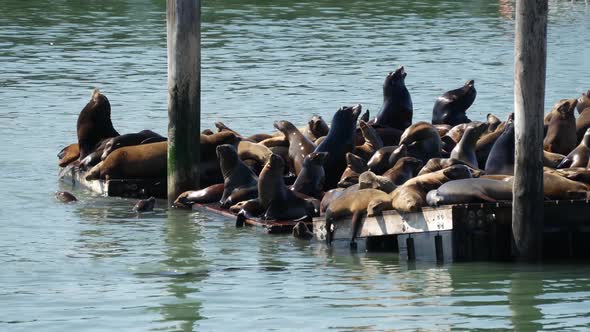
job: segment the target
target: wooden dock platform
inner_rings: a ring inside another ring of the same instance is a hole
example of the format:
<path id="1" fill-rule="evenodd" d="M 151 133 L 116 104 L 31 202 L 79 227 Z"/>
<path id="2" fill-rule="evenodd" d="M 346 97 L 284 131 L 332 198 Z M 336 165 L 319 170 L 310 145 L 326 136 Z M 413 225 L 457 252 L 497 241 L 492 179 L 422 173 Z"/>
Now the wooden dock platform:
<path id="1" fill-rule="evenodd" d="M 417 257 L 428 256 L 439 261 L 506 260 L 513 259 L 512 243 L 511 202 L 496 203 L 450 205 L 434 208 L 424 208 L 418 213 L 399 213 L 395 211 L 386 211 L 381 215 L 363 218 L 363 224 L 358 237 L 373 240 L 383 238 L 386 242 L 395 238 L 400 254 L 411 260 Z M 545 221 L 543 232 L 543 259 L 590 259 L 590 202 L 586 200 L 563 200 L 561 201 L 546 201 L 544 205 Z M 350 241 L 351 218 L 334 222 L 334 239 Z M 314 234 L 317 240 L 324 240 L 326 235 L 325 218 L 314 218 Z"/>

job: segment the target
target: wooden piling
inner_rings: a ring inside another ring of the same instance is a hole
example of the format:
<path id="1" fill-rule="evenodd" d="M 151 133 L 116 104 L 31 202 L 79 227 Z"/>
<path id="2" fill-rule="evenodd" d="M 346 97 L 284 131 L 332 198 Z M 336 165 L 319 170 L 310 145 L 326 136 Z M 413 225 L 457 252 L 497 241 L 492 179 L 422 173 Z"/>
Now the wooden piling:
<path id="1" fill-rule="evenodd" d="M 185 191 L 198 188 L 199 180 L 199 174 L 200 146 L 199 142 L 200 124 L 200 33 L 201 4 L 200 0 L 167 0 L 167 39 L 168 61 L 168 114 L 169 118 L 168 135 L 167 188 L 168 203 L 172 204 L 179 194 Z"/>
<path id="2" fill-rule="evenodd" d="M 541 253 L 541 243 L 543 223 L 543 169 L 542 157 L 543 141 L 543 121 L 546 66 L 546 43 L 548 0 L 516 0 L 516 7 L 514 87 L 515 123 L 515 162 L 512 219 L 512 230 L 516 257 L 525 260 L 539 260 Z"/>

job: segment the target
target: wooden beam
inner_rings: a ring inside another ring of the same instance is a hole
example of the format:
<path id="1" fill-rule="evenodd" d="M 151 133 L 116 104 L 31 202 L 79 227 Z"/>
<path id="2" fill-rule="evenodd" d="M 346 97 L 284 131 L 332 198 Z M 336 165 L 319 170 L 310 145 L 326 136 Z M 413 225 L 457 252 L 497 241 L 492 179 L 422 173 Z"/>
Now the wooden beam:
<path id="1" fill-rule="evenodd" d="M 516 7 L 514 89 L 515 128 L 515 168 L 513 194 L 512 229 L 516 257 L 523 260 L 539 260 L 541 253 L 541 244 L 543 224 L 543 165 L 542 161 L 543 149 L 543 120 L 546 70 L 546 44 L 548 0 L 516 0 Z"/>
<path id="2" fill-rule="evenodd" d="M 201 13 L 201 0 L 167 0 L 167 39 L 168 61 L 168 113 L 169 117 L 168 132 L 168 148 L 167 181 L 168 203 L 172 204 L 179 194 L 187 190 L 197 189 L 199 185 L 199 172 L 198 168 L 200 157 L 199 139 L 200 127 L 200 41 L 201 29 L 200 25 Z"/>

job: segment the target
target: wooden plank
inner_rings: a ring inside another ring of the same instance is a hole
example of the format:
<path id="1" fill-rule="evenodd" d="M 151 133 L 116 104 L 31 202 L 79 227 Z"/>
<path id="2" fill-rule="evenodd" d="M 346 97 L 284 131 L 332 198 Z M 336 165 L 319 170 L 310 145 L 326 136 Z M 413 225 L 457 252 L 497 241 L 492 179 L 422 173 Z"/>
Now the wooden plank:
<path id="1" fill-rule="evenodd" d="M 361 222 L 363 223 L 358 238 L 401 234 L 420 233 L 434 231 L 452 230 L 452 206 L 442 206 L 444 207 L 433 208 L 425 207 L 420 212 L 410 213 L 399 213 L 396 211 L 384 211 L 382 215 L 378 215 L 373 217 L 364 217 Z M 350 239 L 351 229 L 351 217 L 334 222 L 334 239 Z M 313 226 L 315 238 L 319 240 L 325 240 L 326 236 L 325 222 L 325 218 L 321 217 L 313 219 Z"/>

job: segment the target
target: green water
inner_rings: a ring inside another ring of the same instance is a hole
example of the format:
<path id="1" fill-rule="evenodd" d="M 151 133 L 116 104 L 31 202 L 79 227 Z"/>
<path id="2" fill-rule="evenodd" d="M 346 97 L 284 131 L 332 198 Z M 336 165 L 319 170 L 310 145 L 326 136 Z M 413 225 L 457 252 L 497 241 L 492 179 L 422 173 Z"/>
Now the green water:
<path id="1" fill-rule="evenodd" d="M 253 229 L 236 229 L 231 220 L 207 213 L 166 210 L 160 201 L 155 212 L 138 217 L 130 211 L 134 200 L 100 197 L 79 189 L 73 192 L 81 201 L 68 205 L 57 203 L 52 192 L 69 187 L 57 182 L 56 152 L 76 139 L 75 122 L 93 87 L 98 87 L 111 99 L 114 126 L 122 133 L 150 129 L 165 134 L 167 123 L 165 1 L 40 1 L 0 0 L 0 181 L 0 267 L 0 331 L 195 331 L 334 330 L 338 331 L 425 330 L 590 330 L 590 265 L 530 265 L 480 263 L 435 265 L 425 262 L 410 265 L 391 253 L 355 253 L 297 240 L 287 235 L 270 236 Z M 480 121 L 490 111 L 504 118 L 512 109 L 513 13 L 512 1 L 317 1 L 207 1 L 203 4 L 202 127 L 210 127 L 219 120 L 246 134 L 271 131 L 273 120 L 285 119 L 302 125 L 314 112 L 328 119 L 339 106 L 358 102 L 375 112 L 381 104 L 381 84 L 387 73 L 402 63 L 408 73 L 406 82 L 414 102 L 416 120 L 429 120 L 434 99 L 444 91 L 461 85 L 466 79 L 475 79 L 478 95 L 469 116 Z M 559 99 L 575 97 L 590 88 L 589 5 L 582 1 L 550 1 L 546 109 Z"/>

